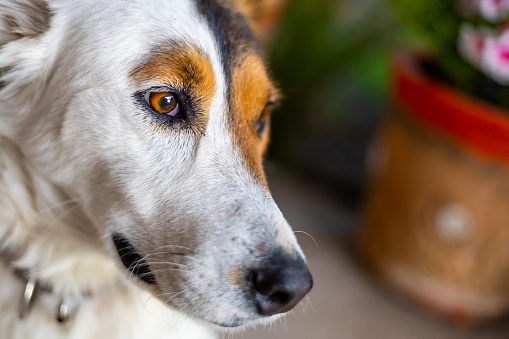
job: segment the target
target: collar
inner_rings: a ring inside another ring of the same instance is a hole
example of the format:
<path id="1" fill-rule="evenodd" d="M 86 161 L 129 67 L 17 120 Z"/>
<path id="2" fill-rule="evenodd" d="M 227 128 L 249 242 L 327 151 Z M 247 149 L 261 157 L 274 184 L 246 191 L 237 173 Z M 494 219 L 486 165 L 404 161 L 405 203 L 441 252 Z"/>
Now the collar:
<path id="1" fill-rule="evenodd" d="M 82 300 L 93 295 L 89 292 L 84 292 L 81 294 L 81 298 L 74 296 L 60 296 L 55 293 L 51 285 L 36 278 L 30 276 L 29 271 L 17 268 L 13 265 L 14 256 L 7 251 L 0 251 L 0 259 L 4 261 L 15 277 L 23 283 L 24 287 L 22 295 L 20 297 L 20 303 L 18 307 L 18 314 L 20 319 L 25 319 L 31 311 L 33 305 L 38 297 L 45 295 L 50 297 L 56 301 L 55 306 L 55 320 L 59 323 L 64 325 L 73 319 L 80 307 Z"/>
<path id="2" fill-rule="evenodd" d="M 59 297 L 51 291 L 52 290 L 50 286 L 42 284 L 39 280 L 32 278 L 21 278 L 25 286 L 23 294 L 21 297 L 19 308 L 19 318 L 23 319 L 28 315 L 37 296 L 42 293 L 51 294 L 55 297 Z M 76 313 L 80 306 L 78 299 L 72 296 L 66 296 L 64 297 L 60 297 L 55 312 L 55 320 L 60 323 L 63 324 L 67 323 Z M 20 275 L 15 270 L 16 275 Z"/>

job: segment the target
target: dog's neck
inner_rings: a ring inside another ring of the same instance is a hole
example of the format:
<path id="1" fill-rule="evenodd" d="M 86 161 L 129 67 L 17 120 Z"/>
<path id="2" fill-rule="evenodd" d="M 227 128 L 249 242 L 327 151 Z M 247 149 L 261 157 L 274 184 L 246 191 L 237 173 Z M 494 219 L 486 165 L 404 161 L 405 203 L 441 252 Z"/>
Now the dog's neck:
<path id="1" fill-rule="evenodd" d="M 30 166 L 25 160 L 20 150 L 15 143 L 0 135 L 0 245 L 2 252 L 9 252 L 12 259 L 9 265 L 16 269 L 26 272 L 27 276 L 50 285 L 53 293 L 62 296 L 72 295 L 77 296 L 107 289 L 118 284 L 120 273 L 101 245 L 99 236 L 76 203 L 34 170 Z"/>

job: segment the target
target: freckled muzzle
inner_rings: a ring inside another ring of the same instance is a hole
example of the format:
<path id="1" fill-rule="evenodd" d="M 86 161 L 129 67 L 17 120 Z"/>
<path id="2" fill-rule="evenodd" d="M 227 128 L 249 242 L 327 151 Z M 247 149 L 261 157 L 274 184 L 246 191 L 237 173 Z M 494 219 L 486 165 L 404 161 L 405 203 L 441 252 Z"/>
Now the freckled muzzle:
<path id="1" fill-rule="evenodd" d="M 294 308 L 311 289 L 313 284 L 313 279 L 301 255 L 290 255 L 278 249 L 264 254 L 257 262 L 246 266 L 239 265 L 231 267 L 227 278 L 228 285 L 233 286 L 243 292 L 227 303 L 235 310 L 236 301 L 244 300 L 244 312 L 242 307 L 237 310 L 235 315 L 231 314 L 222 320 L 213 317 L 208 319 L 210 313 L 196 314 L 222 327 L 234 327 L 243 325 L 252 320 L 287 312 Z M 112 239 L 123 265 L 135 276 L 149 284 L 157 285 L 157 282 L 149 264 L 143 258 L 132 243 L 125 237 L 119 233 L 112 234 Z M 192 276 L 200 276 L 200 280 L 204 280 L 201 274 L 196 273 Z M 245 319 L 242 315 L 239 319 L 238 314 L 245 314 Z M 173 305 L 179 307 L 178 303 Z"/>
<path id="2" fill-rule="evenodd" d="M 256 305 L 257 310 L 260 315 L 268 316 L 289 311 L 311 290 L 313 283 L 312 277 L 304 261 L 301 257 L 295 257 L 285 254 L 277 253 L 266 257 L 259 266 L 251 271 L 248 277 L 251 288 L 252 297 Z"/>

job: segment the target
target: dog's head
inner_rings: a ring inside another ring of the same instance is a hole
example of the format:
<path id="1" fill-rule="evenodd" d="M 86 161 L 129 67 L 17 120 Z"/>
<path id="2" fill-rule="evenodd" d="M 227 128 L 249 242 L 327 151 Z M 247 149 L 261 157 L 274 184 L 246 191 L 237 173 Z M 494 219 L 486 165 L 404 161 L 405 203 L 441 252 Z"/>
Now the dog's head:
<path id="1" fill-rule="evenodd" d="M 262 168 L 262 155 L 267 143 L 271 107 L 278 101 L 278 94 L 266 71 L 263 57 L 244 14 L 251 8 L 240 1 L 182 0 L 126 1 L 73 1 L 13 0 L 0 3 L 0 69 L 3 85 L 0 91 L 1 133 L 16 141 L 33 168 L 78 201 L 126 277 L 133 275 L 165 303 L 182 311 L 222 326 L 238 326 L 290 310 L 311 289 L 312 281 L 293 233 L 269 193 Z"/>

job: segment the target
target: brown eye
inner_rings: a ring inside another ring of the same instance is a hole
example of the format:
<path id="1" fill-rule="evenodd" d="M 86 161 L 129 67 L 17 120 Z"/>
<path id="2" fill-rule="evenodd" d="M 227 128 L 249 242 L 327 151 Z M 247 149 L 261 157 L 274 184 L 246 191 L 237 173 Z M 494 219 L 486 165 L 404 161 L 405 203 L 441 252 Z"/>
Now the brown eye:
<path id="1" fill-rule="evenodd" d="M 254 127 L 258 134 L 262 134 L 265 129 L 269 119 L 271 113 L 276 104 L 273 103 L 268 103 L 264 108 L 256 123 Z"/>
<path id="2" fill-rule="evenodd" d="M 175 116 L 178 115 L 180 109 L 179 104 L 176 98 L 172 93 L 168 92 L 149 92 L 146 96 L 146 100 L 152 109 L 159 113 Z"/>

